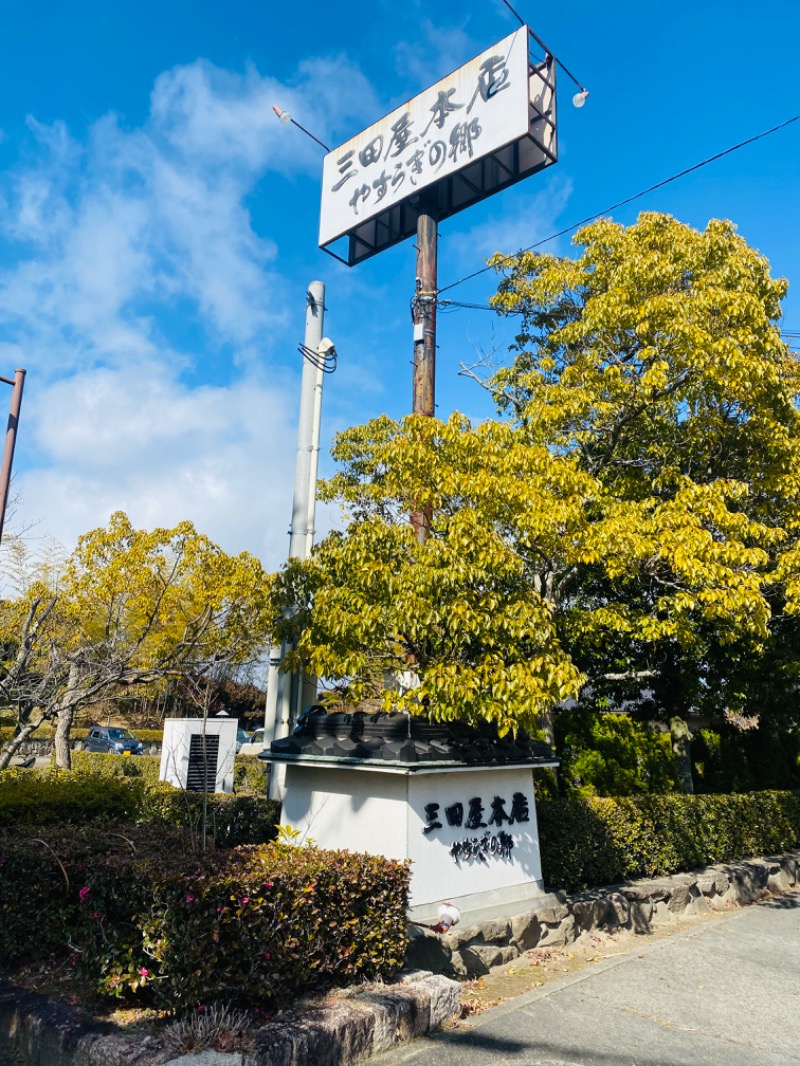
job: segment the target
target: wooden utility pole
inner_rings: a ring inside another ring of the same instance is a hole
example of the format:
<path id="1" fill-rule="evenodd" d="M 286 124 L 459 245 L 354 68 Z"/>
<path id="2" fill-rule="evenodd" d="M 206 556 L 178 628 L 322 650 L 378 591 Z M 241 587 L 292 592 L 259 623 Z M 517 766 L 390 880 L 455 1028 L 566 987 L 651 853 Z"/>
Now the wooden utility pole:
<path id="1" fill-rule="evenodd" d="M 417 232 L 417 273 L 414 305 L 413 413 L 433 417 L 435 412 L 436 311 L 437 307 L 437 223 L 435 214 L 424 206 L 418 217 Z M 432 513 L 428 505 L 412 514 L 412 526 L 419 542 L 424 543 L 430 528 Z"/>

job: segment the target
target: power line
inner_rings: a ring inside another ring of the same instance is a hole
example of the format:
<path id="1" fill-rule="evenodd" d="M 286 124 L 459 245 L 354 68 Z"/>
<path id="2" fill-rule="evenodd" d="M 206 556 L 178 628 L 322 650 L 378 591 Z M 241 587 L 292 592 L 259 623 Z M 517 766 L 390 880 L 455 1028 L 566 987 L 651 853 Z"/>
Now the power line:
<path id="1" fill-rule="evenodd" d="M 759 140 L 777 132 L 800 120 L 800 113 L 771 128 L 740 142 L 693 165 L 623 200 L 581 220 L 511 255 L 504 256 L 501 262 L 509 262 L 517 256 L 536 249 L 589 223 L 655 191 L 703 167 Z M 488 265 L 438 290 L 440 294 L 456 287 L 496 267 Z"/>
<path id="2" fill-rule="evenodd" d="M 494 307 L 488 304 L 482 304 L 445 299 L 437 301 L 437 310 L 445 313 L 465 309 L 478 310 L 492 312 L 506 316 L 525 314 L 523 309 L 507 309 Z M 781 329 L 779 331 L 782 338 L 786 340 L 800 340 L 800 331 Z"/>

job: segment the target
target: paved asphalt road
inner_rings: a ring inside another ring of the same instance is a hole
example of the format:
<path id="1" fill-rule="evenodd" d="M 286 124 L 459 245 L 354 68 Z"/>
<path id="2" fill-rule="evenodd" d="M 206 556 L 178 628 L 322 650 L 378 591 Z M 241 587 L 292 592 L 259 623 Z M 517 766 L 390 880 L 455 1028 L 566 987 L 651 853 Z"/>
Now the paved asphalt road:
<path id="1" fill-rule="evenodd" d="M 643 937 L 629 954 L 602 962 L 479 1015 L 472 1031 L 444 1032 L 371 1060 L 372 1066 L 660 1066 L 774 1066 L 800 1062 L 800 894 L 791 894 L 731 913 L 716 921 L 691 927 L 669 938 L 649 943 Z"/>

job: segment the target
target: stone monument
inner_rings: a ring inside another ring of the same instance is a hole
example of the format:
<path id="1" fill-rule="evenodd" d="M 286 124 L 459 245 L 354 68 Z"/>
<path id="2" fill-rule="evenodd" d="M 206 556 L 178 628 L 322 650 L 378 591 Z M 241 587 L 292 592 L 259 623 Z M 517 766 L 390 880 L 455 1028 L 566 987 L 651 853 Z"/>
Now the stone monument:
<path id="1" fill-rule="evenodd" d="M 315 706 L 302 718 L 292 736 L 273 742 L 258 758 L 287 766 L 281 820 L 321 847 L 366 852 L 412 863 L 409 918 L 425 923 L 435 919 L 439 903 L 452 900 L 468 921 L 529 911 L 543 894 L 533 775 L 534 768 L 558 765 L 547 746 L 524 735 L 500 737 L 491 725 L 475 728 L 457 722 L 435 723 L 402 713 L 329 713 Z"/>

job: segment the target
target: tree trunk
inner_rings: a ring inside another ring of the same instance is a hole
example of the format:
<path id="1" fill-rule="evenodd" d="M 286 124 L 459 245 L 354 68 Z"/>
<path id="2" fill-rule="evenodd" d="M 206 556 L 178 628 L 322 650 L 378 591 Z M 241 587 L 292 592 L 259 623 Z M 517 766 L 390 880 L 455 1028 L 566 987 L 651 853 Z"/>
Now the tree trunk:
<path id="1" fill-rule="evenodd" d="M 8 767 L 12 759 L 22 745 L 33 732 L 40 726 L 43 719 L 33 723 L 27 723 L 20 727 L 20 731 L 13 738 L 4 745 L 0 751 L 0 772 Z"/>
<path id="2" fill-rule="evenodd" d="M 681 791 L 687 794 L 694 794 L 691 758 L 691 735 L 688 725 L 684 719 L 676 716 L 670 719 L 670 730 L 673 753 L 675 757 L 677 781 Z"/>
<path id="3" fill-rule="evenodd" d="M 69 676 L 66 691 L 58 709 L 57 724 L 54 741 L 56 768 L 67 770 L 71 769 L 71 756 L 70 741 L 71 731 L 78 703 L 76 696 L 80 674 L 80 668 L 74 661 L 70 666 Z"/>
<path id="4" fill-rule="evenodd" d="M 553 712 L 552 708 L 541 713 L 538 724 L 544 733 L 546 742 L 555 753 L 555 738 Z"/>

